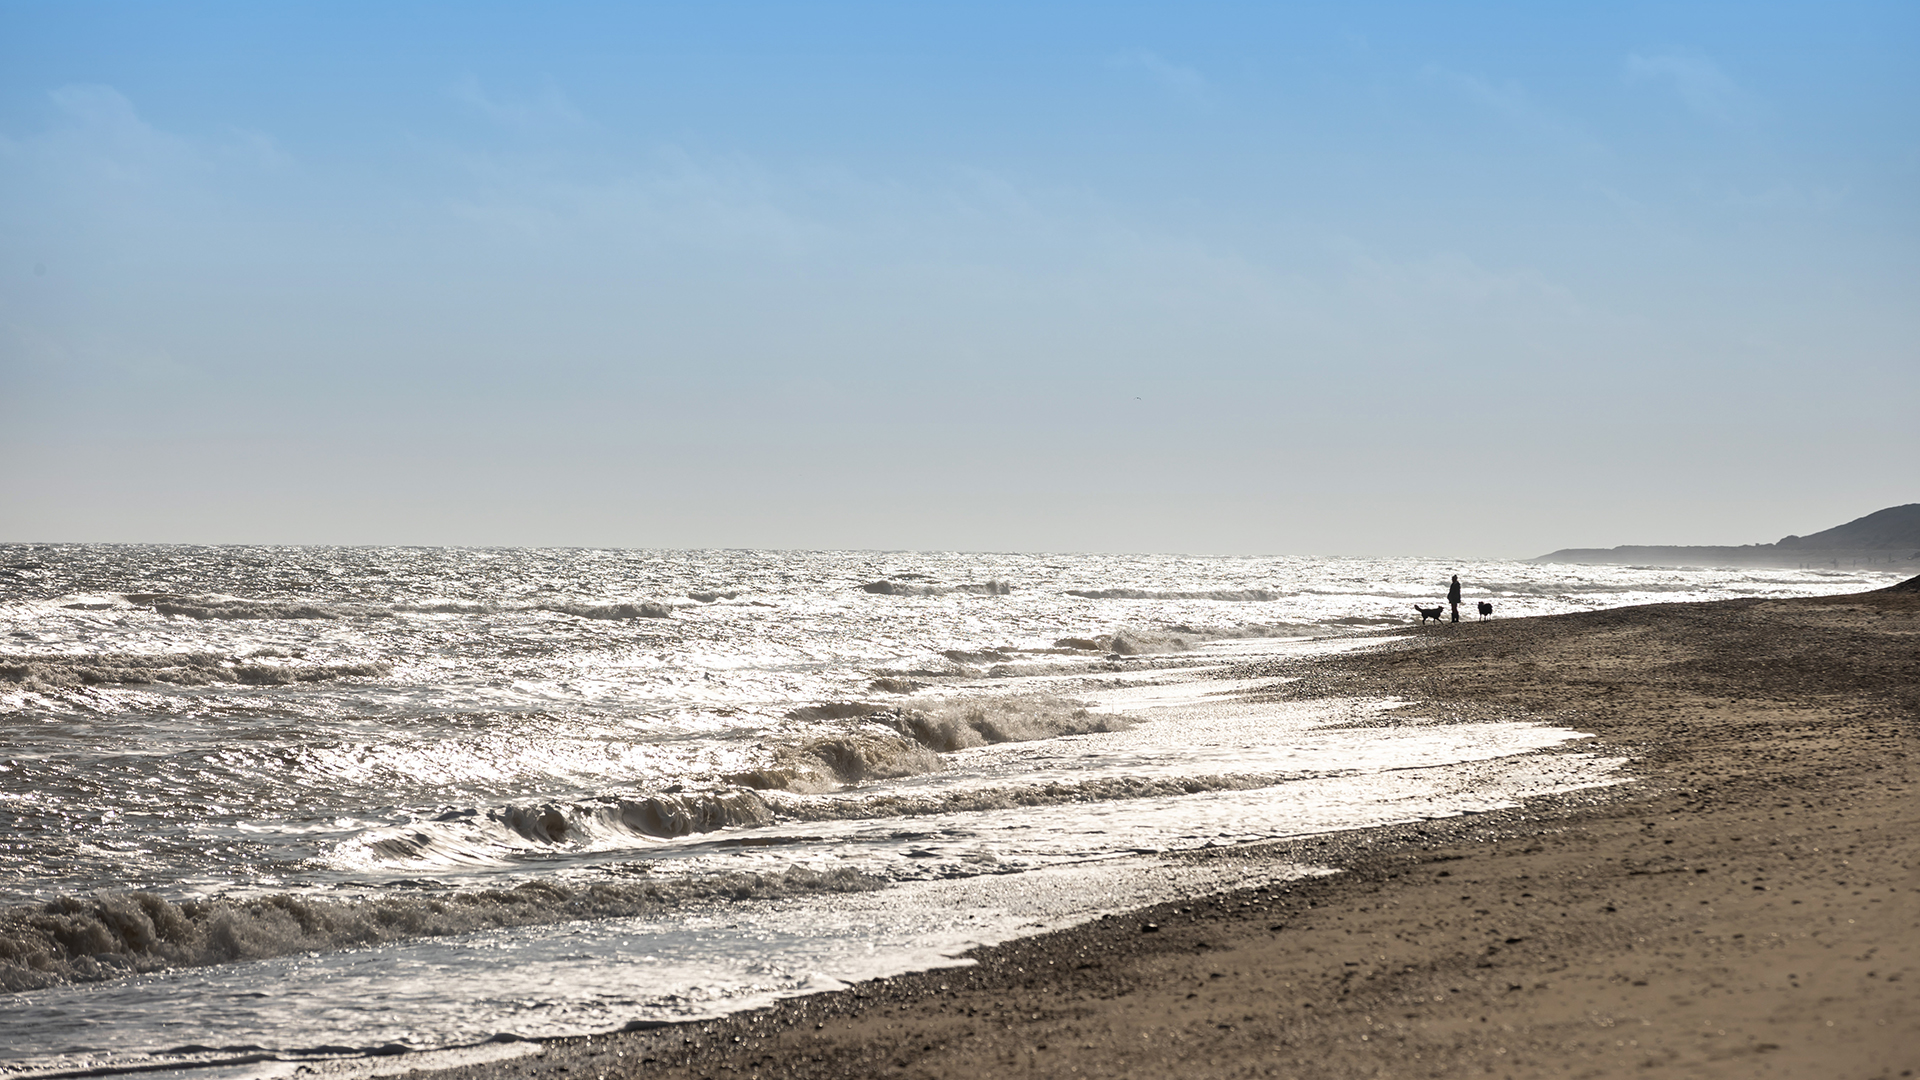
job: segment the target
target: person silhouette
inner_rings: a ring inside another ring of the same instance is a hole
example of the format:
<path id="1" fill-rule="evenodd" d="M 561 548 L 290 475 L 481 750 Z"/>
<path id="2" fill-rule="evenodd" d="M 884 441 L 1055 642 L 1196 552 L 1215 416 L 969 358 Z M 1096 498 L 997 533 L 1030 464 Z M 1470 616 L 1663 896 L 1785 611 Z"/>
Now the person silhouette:
<path id="1" fill-rule="evenodd" d="M 1461 601 L 1462 591 L 1460 581 L 1457 575 L 1453 575 L 1448 592 L 1448 599 L 1451 609 L 1451 621 L 1456 625 L 1459 621 L 1459 608 Z"/>

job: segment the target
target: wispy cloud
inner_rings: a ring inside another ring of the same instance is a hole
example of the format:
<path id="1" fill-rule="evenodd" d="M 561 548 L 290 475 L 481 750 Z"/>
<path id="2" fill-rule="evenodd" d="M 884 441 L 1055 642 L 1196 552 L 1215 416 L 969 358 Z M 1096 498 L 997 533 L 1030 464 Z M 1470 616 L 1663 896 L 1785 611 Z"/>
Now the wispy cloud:
<path id="1" fill-rule="evenodd" d="M 1206 107 L 1212 104 L 1213 92 L 1208 81 L 1195 69 L 1174 63 L 1149 50 L 1137 49 L 1117 54 L 1109 59 L 1109 66 L 1119 69 L 1142 72 L 1170 96 L 1196 107 Z"/>
<path id="2" fill-rule="evenodd" d="M 542 244 L 637 245 L 637 249 L 676 248 L 792 257 L 821 240 L 826 229 L 792 204 L 803 200 L 790 179 L 770 177 L 757 163 L 746 159 L 701 159 L 672 146 L 657 149 L 648 160 L 620 176 L 598 179 L 555 177 L 544 163 L 472 158 L 467 164 L 478 186 L 473 192 L 450 199 L 447 207 L 456 217 L 507 235 Z"/>
<path id="3" fill-rule="evenodd" d="M 1573 291 L 1532 267 L 1492 269 L 1462 252 L 1444 251 L 1421 256 L 1389 257 L 1373 252 L 1350 240 L 1333 244 L 1333 250 L 1342 260 L 1346 288 L 1362 290 L 1382 300 L 1382 307 L 1431 308 L 1458 312 L 1464 306 L 1497 310 L 1510 319 L 1517 311 L 1550 312 L 1565 316 L 1586 315 L 1585 306 Z"/>
<path id="4" fill-rule="evenodd" d="M 1602 144 L 1579 124 L 1539 102 L 1519 82 L 1510 79 L 1497 81 L 1430 65 L 1421 72 L 1426 78 L 1449 88 L 1516 129 L 1559 145 L 1564 149 L 1584 153 L 1593 153 L 1602 149 Z"/>
<path id="5" fill-rule="evenodd" d="M 204 165 L 204 155 L 184 139 L 162 131 L 140 118 L 131 101 L 112 86 L 76 83 L 55 89 L 48 94 L 59 118 L 43 135 L 24 142 L 43 162 L 100 180 L 128 183 L 146 182 L 179 169 Z"/>
<path id="6" fill-rule="evenodd" d="M 280 170 L 291 166 L 295 159 L 270 135 L 255 130 L 235 127 L 229 129 L 234 141 L 231 151 L 232 155 L 249 162 L 265 170 Z"/>
<path id="7" fill-rule="evenodd" d="M 96 84 L 70 84 L 47 92 L 52 111 L 49 125 L 39 132 L 15 138 L 0 137 L 0 158 L 9 158 L 62 189 L 151 189 L 173 184 L 201 184 L 223 169 L 239 174 L 284 170 L 295 160 L 271 135 L 250 129 L 228 128 L 226 138 L 190 137 L 158 128 L 140 115 L 133 102 L 114 87 Z"/>
<path id="8" fill-rule="evenodd" d="M 1633 53 L 1625 61 L 1625 77 L 1629 83 L 1656 83 L 1668 85 L 1675 91 L 1690 111 L 1702 118 L 1716 123 L 1733 124 L 1744 121 L 1748 111 L 1745 96 L 1732 79 L 1712 60 L 1701 55 L 1670 51 L 1653 54 Z"/>
<path id="9" fill-rule="evenodd" d="M 450 98 L 500 126 L 524 133 L 576 130 L 591 126 L 586 118 L 557 86 L 549 85 L 530 98 L 519 98 L 489 93 L 475 76 L 469 75 L 448 87 L 446 92 Z"/>

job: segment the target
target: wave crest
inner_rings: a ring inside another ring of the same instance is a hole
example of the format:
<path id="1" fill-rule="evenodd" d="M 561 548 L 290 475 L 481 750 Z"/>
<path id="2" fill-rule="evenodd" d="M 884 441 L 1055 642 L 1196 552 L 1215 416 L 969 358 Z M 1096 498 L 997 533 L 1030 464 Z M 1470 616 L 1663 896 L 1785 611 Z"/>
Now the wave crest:
<path id="1" fill-rule="evenodd" d="M 655 600 L 636 603 L 629 602 L 610 604 L 583 604 L 565 603 L 540 605 L 539 609 L 593 619 L 622 620 L 641 618 L 671 618 L 672 606 Z"/>
<path id="2" fill-rule="evenodd" d="M 936 753 L 921 743 L 893 731 L 865 728 L 809 739 L 796 746 L 776 749 L 772 765 L 725 776 L 726 781 L 761 790 L 784 790 L 805 793 L 818 793 L 871 781 L 900 778 L 937 771 L 943 767 Z"/>
<path id="3" fill-rule="evenodd" d="M 383 661 L 331 664 L 294 662 L 260 663 L 286 655 L 273 650 L 262 650 L 242 658 L 202 652 L 149 655 L 120 653 L 80 656 L 0 655 L 0 681 L 16 683 L 28 691 L 51 692 L 95 685 L 135 685 L 161 683 L 190 686 L 229 683 L 252 685 L 288 685 L 353 677 L 376 677 L 391 674 L 392 664 Z"/>
<path id="4" fill-rule="evenodd" d="M 1262 602 L 1286 599 L 1286 595 L 1263 589 L 1228 589 L 1193 591 L 1164 591 L 1127 588 L 1096 590 L 1066 589 L 1066 595 L 1089 599 L 1207 600 L 1237 602 Z"/>
<path id="5" fill-rule="evenodd" d="M 1083 782 L 1055 782 L 1038 785 L 921 793 L 888 792 L 859 799 L 810 800 L 781 798 L 778 811 L 786 818 L 802 821 L 859 820 L 1029 808 L 1067 804 L 1172 797 L 1218 791 L 1246 790 L 1271 786 L 1287 778 L 1255 775 L 1220 775 L 1172 778 L 1118 776 Z"/>
<path id="6" fill-rule="evenodd" d="M 509 889 L 382 897 L 369 900 L 337 900 L 278 895 L 254 899 L 170 901 L 152 893 L 100 893 L 0 911 L 0 992 L 31 990 L 61 983 L 97 981 L 170 967 L 199 966 L 524 925 L 651 914 L 702 901 L 741 901 L 813 894 L 871 891 L 883 886 L 881 879 L 843 867 L 823 872 L 795 866 L 781 872 L 736 872 L 683 880 L 572 885 L 553 881 L 532 882 Z"/>
<path id="7" fill-rule="evenodd" d="M 259 600 L 220 595 L 190 595 L 163 593 L 128 593 L 122 598 L 131 605 L 150 608 L 158 614 L 208 620 L 330 620 L 354 618 L 389 618 L 404 614 L 451 614 L 486 615 L 519 611 L 545 611 L 585 618 L 617 620 L 644 618 L 670 618 L 673 611 L 671 604 L 658 601 L 594 603 L 564 601 L 528 604 L 503 604 L 484 601 L 441 599 L 384 606 L 363 604 L 320 604 L 297 600 Z M 92 609 L 103 605 L 88 605 L 76 605 Z"/>
<path id="8" fill-rule="evenodd" d="M 895 580 L 881 580 L 859 585 L 859 590 L 876 595 L 911 596 L 923 597 L 944 595 L 955 592 L 991 596 L 1009 595 L 1013 588 L 1008 582 L 996 580 L 947 586 Z"/>
<path id="9" fill-rule="evenodd" d="M 188 595 L 161 593 L 128 593 L 124 598 L 128 603 L 141 607 L 150 607 L 160 615 L 189 617 L 204 620 L 329 620 L 356 617 L 389 617 L 392 613 L 388 609 L 376 606 L 343 604 L 323 604 L 294 600 L 256 600 L 220 595 Z"/>
<path id="10" fill-rule="evenodd" d="M 1054 648 L 1081 651 L 1098 651 L 1121 655 L 1136 655 L 1184 650 L 1190 647 L 1191 639 L 1206 636 L 1234 636 L 1227 633 L 1210 635 L 1181 626 L 1172 633 L 1160 633 L 1128 628 L 1090 638 L 1072 637 L 1058 639 L 1053 644 Z"/>
<path id="11" fill-rule="evenodd" d="M 1072 735 L 1123 730 L 1133 723 L 1128 717 L 1090 713 L 1084 703 L 1043 695 L 1019 695 L 953 699 L 918 708 L 899 710 L 892 719 L 893 726 L 922 745 L 939 752 L 949 752 L 996 743 L 1030 741 Z"/>
<path id="12" fill-rule="evenodd" d="M 440 863 L 501 863 L 531 847 L 561 847 L 626 846 L 636 839 L 669 839 L 724 829 L 764 826 L 774 821 L 772 808 L 754 792 L 737 790 L 670 792 L 627 798 L 611 797 L 576 803 L 545 803 L 514 805 L 483 811 L 474 809 L 448 811 L 432 821 L 372 829 L 340 845 L 332 859 L 343 864 Z"/>

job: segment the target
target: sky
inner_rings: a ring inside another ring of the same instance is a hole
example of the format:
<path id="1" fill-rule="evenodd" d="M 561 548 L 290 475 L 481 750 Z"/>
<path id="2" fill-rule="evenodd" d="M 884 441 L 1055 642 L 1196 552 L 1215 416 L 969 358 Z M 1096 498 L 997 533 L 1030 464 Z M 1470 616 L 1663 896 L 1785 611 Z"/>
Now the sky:
<path id="1" fill-rule="evenodd" d="M 1909 3 L 604 3 L 0 3 L 0 541 L 1081 551 L 1527 557 L 1565 546 L 1771 542 L 1920 497 L 1920 6 Z"/>

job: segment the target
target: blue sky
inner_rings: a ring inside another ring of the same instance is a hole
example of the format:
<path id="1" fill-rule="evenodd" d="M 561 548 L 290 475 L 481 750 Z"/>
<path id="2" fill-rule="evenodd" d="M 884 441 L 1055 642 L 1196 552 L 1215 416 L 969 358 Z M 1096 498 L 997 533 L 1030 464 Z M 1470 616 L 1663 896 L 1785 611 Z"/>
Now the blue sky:
<path id="1" fill-rule="evenodd" d="M 1907 4 L 1538 5 L 102 4 L 0 3 L 0 540 L 902 548 L 1528 556 L 1560 546 L 1767 541 L 1913 500 L 1920 394 L 1920 8 Z"/>

